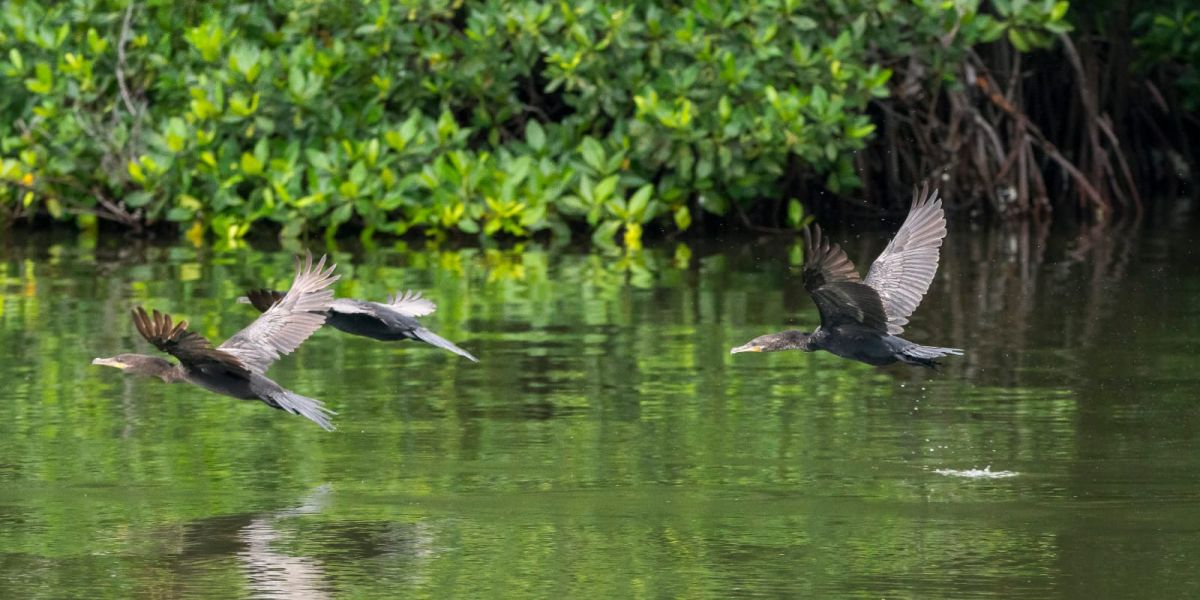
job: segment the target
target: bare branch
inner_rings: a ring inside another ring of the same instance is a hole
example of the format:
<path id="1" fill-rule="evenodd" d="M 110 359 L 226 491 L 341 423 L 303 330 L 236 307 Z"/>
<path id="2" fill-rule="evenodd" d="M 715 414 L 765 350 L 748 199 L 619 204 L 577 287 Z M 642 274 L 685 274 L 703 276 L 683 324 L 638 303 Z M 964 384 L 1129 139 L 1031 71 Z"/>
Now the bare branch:
<path id="1" fill-rule="evenodd" d="M 134 3 L 130 2 L 125 12 L 119 38 L 117 50 L 118 58 L 115 71 L 117 81 L 121 96 L 124 103 L 131 116 L 136 117 L 138 114 L 138 110 L 134 104 L 127 86 L 124 73 L 125 59 L 125 48 L 128 41 L 131 29 L 131 18 L 134 7 Z"/>
<path id="2" fill-rule="evenodd" d="M 133 227 L 137 230 L 141 229 L 140 223 L 138 218 L 127 211 L 121 206 L 114 203 L 105 197 L 99 188 L 92 188 L 92 194 L 100 205 L 112 215 L 113 219 Z"/>

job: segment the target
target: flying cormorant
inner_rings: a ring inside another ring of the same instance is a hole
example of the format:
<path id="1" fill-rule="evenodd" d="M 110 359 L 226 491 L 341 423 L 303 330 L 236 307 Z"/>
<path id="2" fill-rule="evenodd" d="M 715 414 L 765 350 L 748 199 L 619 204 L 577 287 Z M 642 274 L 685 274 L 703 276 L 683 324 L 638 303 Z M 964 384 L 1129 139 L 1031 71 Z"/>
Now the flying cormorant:
<path id="1" fill-rule="evenodd" d="M 853 264 L 839 246 L 822 238 L 819 226 L 805 232 L 805 262 L 802 274 L 803 286 L 811 294 L 820 316 L 820 326 L 810 333 L 793 330 L 761 336 L 732 349 L 731 353 L 791 350 L 824 350 L 839 356 L 879 366 L 900 362 L 934 368 L 938 365 L 933 359 L 949 355 L 962 355 L 962 349 L 918 345 L 898 336 L 930 286 L 938 265 L 940 245 L 947 232 L 943 210 L 937 191 L 923 187 L 915 196 L 908 216 L 896 235 L 872 265 L 865 280 L 861 279 Z"/>
<path id="2" fill-rule="evenodd" d="M 433 313 L 436 309 L 436 305 L 416 291 L 406 291 L 389 297 L 386 303 L 344 298 L 335 299 L 328 308 L 326 324 L 347 333 L 379 340 L 390 341 L 409 339 L 418 340 L 454 353 L 478 363 L 476 357 L 421 325 L 416 318 Z M 238 298 L 238 302 L 249 303 L 260 311 L 265 311 L 284 296 L 281 292 L 267 289 L 248 291 L 246 296 Z"/>
<path id="3" fill-rule="evenodd" d="M 333 413 L 317 400 L 298 395 L 282 387 L 264 374 L 268 367 L 283 355 L 293 351 L 325 322 L 325 314 L 334 298 L 330 287 L 339 277 L 333 274 L 335 265 L 324 268 L 325 256 L 315 266 L 310 253 L 303 262 L 297 259 L 295 278 L 289 291 L 257 319 L 215 349 L 205 337 L 187 330 L 187 321 L 173 322 L 171 316 L 155 310 L 149 315 L 141 305 L 132 310 L 133 321 L 140 334 L 155 347 L 178 359 L 179 365 L 155 356 L 125 353 L 108 358 L 95 358 L 92 364 L 114 367 L 131 374 L 157 377 L 168 383 L 185 382 L 194 384 L 216 393 L 247 400 L 259 400 L 272 407 L 308 418 L 326 430 L 334 430 L 329 418 Z"/>

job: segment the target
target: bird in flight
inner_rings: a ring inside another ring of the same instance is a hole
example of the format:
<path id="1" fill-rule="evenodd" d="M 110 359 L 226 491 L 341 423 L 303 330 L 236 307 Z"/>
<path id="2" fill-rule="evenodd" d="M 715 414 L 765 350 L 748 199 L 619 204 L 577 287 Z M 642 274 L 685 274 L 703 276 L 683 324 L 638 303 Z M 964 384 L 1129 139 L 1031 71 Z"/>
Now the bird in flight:
<path id="1" fill-rule="evenodd" d="M 906 220 L 884 250 L 871 266 L 864 281 L 841 247 L 823 238 L 819 226 L 805 232 L 805 262 L 802 273 L 802 283 L 812 297 L 820 315 L 820 325 L 811 333 L 794 330 L 760 336 L 743 345 L 731 349 L 731 354 L 747 352 L 770 352 L 786 350 L 826 351 L 842 357 L 878 366 L 900 362 L 934 368 L 938 365 L 934 359 L 950 355 L 963 355 L 962 349 L 919 345 L 898 336 L 927 291 L 937 270 L 940 247 L 947 232 L 943 208 L 936 189 L 931 191 L 926 186 L 914 192 L 914 199 Z"/>
<path id="2" fill-rule="evenodd" d="M 283 355 L 291 353 L 325 322 L 325 314 L 334 298 L 330 286 L 340 277 L 333 274 L 335 264 L 326 268 L 324 255 L 315 265 L 309 253 L 303 261 L 297 258 L 295 278 L 288 292 L 253 322 L 216 348 L 200 334 L 189 331 L 187 321 L 174 322 L 171 316 L 155 310 L 149 314 L 141 305 L 133 309 L 132 316 L 136 329 L 150 344 L 180 361 L 175 364 L 161 357 L 126 353 L 107 358 L 95 358 L 92 364 L 118 368 L 128 374 L 157 377 L 168 383 L 187 382 L 219 394 L 246 400 L 260 400 L 269 406 L 308 418 L 326 430 L 334 430 L 330 417 L 333 413 L 318 400 L 302 396 L 284 388 L 264 374 L 269 366 Z"/>
<path id="3" fill-rule="evenodd" d="M 464 357 L 474 362 L 479 362 L 476 357 L 421 325 L 417 318 L 433 313 L 437 307 L 433 302 L 423 297 L 419 292 L 406 291 L 392 296 L 384 303 L 345 298 L 335 299 L 326 311 L 327 317 L 326 324 L 346 333 L 384 341 L 391 341 L 409 339 L 421 341 Z M 265 311 L 285 296 L 282 292 L 266 289 L 248 291 L 246 296 L 238 298 L 238 302 L 250 304 L 260 311 Z"/>

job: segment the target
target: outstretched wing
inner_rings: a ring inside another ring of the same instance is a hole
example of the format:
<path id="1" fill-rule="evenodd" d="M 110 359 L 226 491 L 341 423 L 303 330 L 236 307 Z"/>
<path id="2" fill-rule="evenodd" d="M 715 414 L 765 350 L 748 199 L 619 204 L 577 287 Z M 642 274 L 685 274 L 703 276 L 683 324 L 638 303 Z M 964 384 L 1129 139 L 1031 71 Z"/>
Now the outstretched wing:
<path id="1" fill-rule="evenodd" d="M 880 297 L 876 291 L 862 283 L 854 266 L 840 246 L 823 239 L 819 226 L 814 226 L 812 231 L 805 230 L 805 263 L 802 275 L 804 286 L 812 296 L 820 314 L 822 327 L 828 329 L 839 325 L 856 323 L 882 331 L 886 331 L 886 317 Z"/>
<path id="2" fill-rule="evenodd" d="M 942 204 L 936 189 L 930 191 L 926 184 L 918 192 L 914 189 L 914 200 L 908 216 L 896 235 L 872 265 L 864 282 L 879 293 L 886 313 L 888 333 L 895 334 L 903 333 L 903 327 L 928 290 L 937 270 L 941 244 L 947 232 Z"/>
<path id="3" fill-rule="evenodd" d="M 421 292 L 408 290 L 394 295 L 389 295 L 387 304 L 396 311 L 406 316 L 413 317 L 418 317 L 427 315 L 436 311 L 436 304 L 422 296 Z"/>
<path id="4" fill-rule="evenodd" d="M 302 263 L 297 257 L 296 274 L 290 289 L 279 301 L 274 303 L 256 320 L 223 343 L 219 349 L 235 356 L 253 372 L 262 373 L 278 358 L 293 351 L 325 322 L 327 311 L 333 299 L 333 291 L 329 288 L 339 277 L 333 274 L 335 264 L 324 269 L 325 259 L 324 255 L 315 266 L 310 253 Z"/>
<path id="5" fill-rule="evenodd" d="M 839 245 L 824 239 L 819 225 L 814 225 L 811 230 L 806 228 L 804 232 L 805 242 L 805 260 L 802 276 L 805 288 L 810 292 L 826 283 L 841 282 L 859 282 L 861 279 L 853 264 Z"/>
<path id="6" fill-rule="evenodd" d="M 132 310 L 132 318 L 136 328 L 145 339 L 160 350 L 173 356 L 186 366 L 202 370 L 218 366 L 248 376 L 249 372 L 237 357 L 214 348 L 207 339 L 196 333 L 187 330 L 188 322 L 184 320 L 174 324 L 170 315 L 154 310 L 152 315 L 147 313 L 143 307 L 139 306 Z"/>

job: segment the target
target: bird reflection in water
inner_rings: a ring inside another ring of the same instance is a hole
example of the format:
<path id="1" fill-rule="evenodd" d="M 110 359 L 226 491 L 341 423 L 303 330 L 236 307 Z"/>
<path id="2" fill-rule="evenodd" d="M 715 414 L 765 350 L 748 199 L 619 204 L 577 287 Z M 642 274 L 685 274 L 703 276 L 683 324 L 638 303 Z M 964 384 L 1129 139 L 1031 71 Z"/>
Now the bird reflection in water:
<path id="1" fill-rule="evenodd" d="M 249 587 L 257 597 L 319 599 L 332 597 L 324 568 L 317 560 L 308 557 L 285 554 L 274 548 L 284 536 L 276 527 L 276 521 L 285 518 L 320 513 L 327 503 L 330 487 L 326 484 L 314 489 L 298 507 L 254 518 L 237 532 L 237 537 L 245 547 L 236 554 L 249 581 Z"/>
<path id="2" fill-rule="evenodd" d="M 219 585 L 227 584 L 229 570 L 233 568 L 244 577 L 244 586 L 253 598 L 322 599 L 342 595 L 336 586 L 339 578 L 369 577 L 400 587 L 420 585 L 427 576 L 425 565 L 437 555 L 433 528 L 424 522 L 322 520 L 320 527 L 312 526 L 313 518 L 326 512 L 335 493 L 327 483 L 311 490 L 294 506 L 271 512 L 232 515 L 203 519 L 188 523 L 179 530 L 182 546 L 177 552 L 167 552 L 179 558 L 171 567 L 171 580 L 182 582 L 188 588 L 183 595 L 220 596 Z M 174 537 L 168 530 L 155 537 Z"/>

